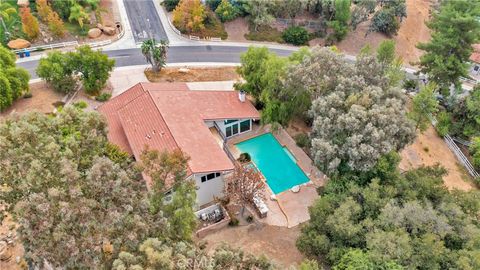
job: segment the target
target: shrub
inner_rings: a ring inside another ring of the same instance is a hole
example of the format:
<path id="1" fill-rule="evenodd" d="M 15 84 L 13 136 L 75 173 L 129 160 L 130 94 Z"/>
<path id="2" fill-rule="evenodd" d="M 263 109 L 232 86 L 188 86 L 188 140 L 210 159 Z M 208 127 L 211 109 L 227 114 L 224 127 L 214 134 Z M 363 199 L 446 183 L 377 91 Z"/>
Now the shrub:
<path id="1" fill-rule="evenodd" d="M 251 157 L 249 153 L 241 153 L 238 159 L 239 162 L 244 163 L 249 162 L 251 161 Z"/>
<path id="2" fill-rule="evenodd" d="M 409 80 L 405 80 L 403 84 L 403 88 L 409 91 L 411 91 L 417 88 L 418 86 L 418 84 L 416 80 L 410 79 Z"/>
<path id="3" fill-rule="evenodd" d="M 221 21 L 224 22 L 230 21 L 236 18 L 238 15 L 237 9 L 227 0 L 222 0 L 221 2 L 215 10 L 215 12 Z"/>
<path id="4" fill-rule="evenodd" d="M 480 137 L 475 137 L 474 139 L 473 137 L 472 143 L 470 147 L 470 150 L 472 154 L 472 158 L 473 164 L 476 168 L 480 168 Z M 480 180 L 479 178 L 478 180 Z"/>
<path id="5" fill-rule="evenodd" d="M 252 223 L 254 221 L 254 217 L 250 215 L 246 217 L 246 220 L 248 223 Z"/>
<path id="6" fill-rule="evenodd" d="M 23 32 L 27 35 L 30 40 L 37 38 L 40 32 L 38 21 L 32 14 L 29 7 L 25 7 L 20 9 L 20 13 L 22 24 L 22 28 Z"/>
<path id="7" fill-rule="evenodd" d="M 112 95 L 109 93 L 103 93 L 95 97 L 96 100 L 102 102 L 104 102 L 110 99 Z"/>
<path id="8" fill-rule="evenodd" d="M 282 33 L 282 38 L 288 43 L 295 45 L 304 45 L 308 42 L 309 38 L 309 34 L 307 30 L 305 28 L 298 26 L 292 26 L 288 28 Z"/>
<path id="9" fill-rule="evenodd" d="M 297 145 L 298 146 L 302 148 L 305 148 L 310 146 L 310 140 L 308 135 L 304 133 L 301 133 L 296 135 L 295 134 L 294 138 Z"/>
<path id="10" fill-rule="evenodd" d="M 221 4 L 222 0 L 206 0 L 206 4 L 212 11 L 216 11 L 217 7 Z"/>
<path id="11" fill-rule="evenodd" d="M 63 22 L 58 15 L 59 14 L 52 10 L 48 15 L 48 18 L 47 16 L 49 30 L 53 33 L 52 34 L 58 37 L 63 37 L 65 33 L 65 27 Z"/>
<path id="12" fill-rule="evenodd" d="M 231 219 L 229 223 L 227 224 L 230 226 L 234 227 L 239 225 L 239 220 L 237 218 L 233 217 L 231 217 Z"/>
<path id="13" fill-rule="evenodd" d="M 33 96 L 31 92 L 28 92 L 24 94 L 23 97 L 23 98 L 28 99 L 28 98 L 32 98 Z"/>
<path id="14" fill-rule="evenodd" d="M 178 4 L 180 0 L 164 0 L 163 3 L 164 6 L 168 12 L 170 12 L 174 10 Z"/>
<path id="15" fill-rule="evenodd" d="M 449 133 L 452 125 L 451 117 L 449 113 L 445 111 L 441 111 L 437 116 L 437 120 L 436 129 L 439 135 L 443 137 Z"/>
<path id="16" fill-rule="evenodd" d="M 369 32 L 373 31 L 376 32 L 380 32 L 385 34 L 389 36 L 396 35 L 400 26 L 400 25 L 393 11 L 389 9 L 383 9 L 374 14 L 371 23 L 369 27 Z"/>
<path id="17" fill-rule="evenodd" d="M 269 26 L 258 26 L 256 31 L 253 26 L 254 25 L 250 25 L 249 28 L 249 33 L 245 34 L 245 38 L 248 40 L 259 41 L 267 41 L 272 42 L 283 43 L 285 42 L 283 38 L 282 37 L 282 32 L 279 31 L 275 28 L 273 28 Z"/>
<path id="18" fill-rule="evenodd" d="M 79 101 L 75 103 L 74 102 L 73 106 L 79 109 L 84 109 L 88 107 L 88 104 L 84 101 Z"/>

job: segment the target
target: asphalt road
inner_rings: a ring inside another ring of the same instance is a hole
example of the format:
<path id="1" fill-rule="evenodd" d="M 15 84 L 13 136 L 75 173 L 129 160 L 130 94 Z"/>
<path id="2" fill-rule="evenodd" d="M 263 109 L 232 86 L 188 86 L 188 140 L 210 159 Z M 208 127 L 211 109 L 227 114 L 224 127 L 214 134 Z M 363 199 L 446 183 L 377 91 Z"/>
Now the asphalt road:
<path id="1" fill-rule="evenodd" d="M 240 55 L 248 49 L 248 47 L 226 46 L 208 46 L 178 46 L 170 47 L 167 54 L 167 63 L 211 62 L 220 63 L 240 63 Z M 143 65 L 147 64 L 144 57 L 141 53 L 140 49 L 136 48 L 132 49 L 116 50 L 108 51 L 104 51 L 109 57 L 116 60 L 116 67 Z M 35 70 L 38 64 L 38 60 L 34 60 L 32 61 L 18 63 L 17 65 L 27 69 L 30 74 L 32 79 L 38 78 L 35 72 Z M 269 49 L 280 56 L 288 56 L 295 50 L 282 49 Z"/>
<path id="2" fill-rule="evenodd" d="M 139 43 L 151 37 L 157 40 L 169 40 L 166 34 L 156 9 L 153 2 L 159 0 L 123 0 L 132 31 L 134 36 L 135 42 Z"/>

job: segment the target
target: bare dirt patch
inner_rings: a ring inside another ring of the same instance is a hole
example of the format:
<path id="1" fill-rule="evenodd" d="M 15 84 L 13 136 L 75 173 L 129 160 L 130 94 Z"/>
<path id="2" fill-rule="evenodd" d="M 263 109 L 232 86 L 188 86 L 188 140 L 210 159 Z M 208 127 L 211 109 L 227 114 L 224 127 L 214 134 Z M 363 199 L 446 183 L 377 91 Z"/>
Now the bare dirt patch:
<path id="1" fill-rule="evenodd" d="M 469 190 L 476 187 L 472 183 L 470 178 L 464 169 L 458 162 L 454 154 L 452 153 L 443 140 L 437 133 L 433 127 L 431 127 L 422 134 L 419 134 L 413 144 L 406 147 L 400 154 L 402 159 L 399 166 L 401 170 L 408 170 L 413 168 L 417 168 L 421 166 L 431 166 L 439 164 L 447 170 L 448 174 L 443 178 L 445 186 L 449 189 Z"/>
<path id="2" fill-rule="evenodd" d="M 229 41 L 244 42 L 249 41 L 243 36 L 249 32 L 248 23 L 244 17 L 240 17 L 233 20 L 224 24 L 225 29 L 228 34 L 228 36 L 227 40 Z"/>
<path id="3" fill-rule="evenodd" d="M 150 70 L 146 70 L 145 74 L 147 78 L 150 82 L 195 82 L 218 81 L 235 81 L 240 79 L 240 77 L 236 71 L 236 67 L 221 67 L 217 68 L 187 68 L 189 69 L 181 68 L 167 68 L 163 69 L 157 74 L 156 74 Z"/>
<path id="4" fill-rule="evenodd" d="M 282 266 L 284 270 L 291 266 L 298 266 L 304 257 L 296 248 L 295 243 L 300 234 L 300 225 L 290 229 L 283 227 L 271 226 L 260 223 L 246 226 L 230 227 L 206 236 L 203 240 L 207 240 L 207 250 L 212 251 L 223 243 L 228 244 L 233 247 L 240 248 L 245 252 L 256 255 L 263 254 L 276 263 Z"/>
<path id="5" fill-rule="evenodd" d="M 407 0 L 407 18 L 404 18 L 398 33 L 393 39 L 396 43 L 396 51 L 397 55 L 402 57 L 405 65 L 411 65 L 419 59 L 423 52 L 415 47 L 419 42 L 427 42 L 430 38 L 430 32 L 425 23 L 429 18 L 431 4 L 437 1 L 433 0 Z M 381 33 L 370 33 L 365 37 L 370 22 L 364 22 L 358 26 L 356 30 L 349 33 L 343 41 L 336 45 L 340 50 L 348 54 L 352 54 L 356 55 L 365 45 L 369 45 L 373 48 L 375 48 L 384 40 L 389 38 Z"/>
<path id="6" fill-rule="evenodd" d="M 22 113 L 32 111 L 36 111 L 44 113 L 51 113 L 55 108 L 54 103 L 62 100 L 63 95 L 55 91 L 49 87 L 44 81 L 36 83 L 30 84 L 30 91 L 32 94 L 32 98 L 20 98 L 9 108 L 3 112 L 0 113 L 0 118 L 5 117 L 14 112 L 18 113 Z"/>
<path id="7" fill-rule="evenodd" d="M 7 214 L 6 216 L 0 225 L 0 242 L 7 240 L 11 242 L 4 247 L 4 244 L 0 244 L 0 269 L 6 269 L 13 270 L 22 269 L 21 265 L 17 261 L 17 257 L 20 263 L 24 265 L 23 259 L 24 250 L 23 246 L 20 242 L 16 233 L 17 224 L 13 221 L 11 215 Z M 8 257 L 10 259 L 3 260 Z"/>

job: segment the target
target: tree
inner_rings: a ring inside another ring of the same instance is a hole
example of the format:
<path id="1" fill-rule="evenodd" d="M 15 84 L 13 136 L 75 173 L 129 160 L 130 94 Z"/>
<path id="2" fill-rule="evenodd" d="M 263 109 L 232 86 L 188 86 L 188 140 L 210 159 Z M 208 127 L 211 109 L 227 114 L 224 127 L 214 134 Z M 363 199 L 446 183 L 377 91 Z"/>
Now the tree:
<path id="1" fill-rule="evenodd" d="M 38 14 L 42 20 L 42 21 L 47 22 L 48 22 L 48 17 L 51 12 L 54 12 L 48 4 L 47 0 L 36 0 L 36 7 Z"/>
<path id="2" fill-rule="evenodd" d="M 298 26 L 291 26 L 284 30 L 283 34 L 282 32 L 282 38 L 286 41 L 284 42 L 290 43 L 294 45 L 303 45 L 307 44 L 309 40 L 309 36 L 308 32 L 305 28 Z"/>
<path id="3" fill-rule="evenodd" d="M 3 31 L 3 35 L 6 40 L 4 41 L 7 41 L 10 36 L 9 37 L 9 32 L 13 25 L 15 20 L 15 16 L 17 15 L 17 10 L 8 3 L 4 2 L 0 2 L 0 26 Z"/>
<path id="4" fill-rule="evenodd" d="M 152 65 L 152 70 L 156 73 L 160 72 L 163 67 L 165 67 L 168 47 L 168 42 L 163 40 L 158 44 L 155 39 L 148 39 L 143 42 L 141 47 L 142 53 L 146 59 L 147 62 Z"/>
<path id="5" fill-rule="evenodd" d="M 429 84 L 421 88 L 420 92 L 413 98 L 411 111 L 409 112 L 408 116 L 415 122 L 416 126 L 415 128 L 420 130 L 422 132 L 426 130 L 430 125 L 431 121 L 431 117 L 438 111 L 438 102 L 435 95 L 435 91 L 436 85 L 433 83 L 429 83 Z"/>
<path id="6" fill-rule="evenodd" d="M 146 149 L 142 152 L 141 159 L 141 167 L 145 174 L 150 177 L 151 189 L 149 196 L 150 204 L 150 210 L 153 214 L 162 211 L 164 215 L 168 218 L 171 225 L 169 233 L 169 237 L 174 240 L 191 241 L 191 236 L 196 227 L 196 217 L 193 210 L 196 202 L 196 191 L 194 182 L 186 180 L 187 172 L 187 163 L 189 159 L 179 149 L 170 153 Z M 165 203 L 165 193 L 172 190 L 173 198 L 171 203 Z"/>
<path id="7" fill-rule="evenodd" d="M 59 37 L 63 37 L 65 34 L 65 27 L 63 22 L 55 11 L 51 10 L 47 17 L 48 25 L 49 29 L 55 36 Z"/>
<path id="8" fill-rule="evenodd" d="M 269 12 L 269 1 L 267 0 L 253 0 L 246 2 L 244 6 L 246 11 L 250 16 L 250 20 L 254 26 L 254 30 L 258 32 L 258 27 L 267 25 L 271 24 L 274 20 L 274 18 Z"/>
<path id="9" fill-rule="evenodd" d="M 383 40 L 379 45 L 377 49 L 376 54 L 378 62 L 382 65 L 384 69 L 384 73 L 389 79 L 391 86 L 398 86 L 399 83 L 405 79 L 405 73 L 402 68 L 403 61 L 402 61 L 401 57 L 395 57 L 395 42 L 392 40 Z"/>
<path id="10" fill-rule="evenodd" d="M 15 60 L 16 58 L 14 53 L 8 49 L 0 45 L 0 111 L 2 111 L 9 107 L 13 102 L 15 100 L 20 97 L 23 93 L 28 92 L 29 88 L 28 81 L 29 83 L 30 75 L 25 69 L 16 67 Z"/>
<path id="11" fill-rule="evenodd" d="M 333 28 L 334 32 L 334 36 L 337 41 L 340 41 L 344 39 L 348 32 L 348 23 L 350 19 L 350 14 L 351 16 L 350 10 L 351 0 L 335 0 L 334 3 L 335 7 L 335 11 L 334 20 L 329 22 L 329 26 Z"/>
<path id="12" fill-rule="evenodd" d="M 472 143 L 470 147 L 470 152 L 472 153 L 473 165 L 478 168 L 480 168 L 480 137 L 474 137 Z"/>
<path id="13" fill-rule="evenodd" d="M 79 4 L 74 4 L 76 5 L 71 6 L 70 10 L 70 14 L 68 18 L 69 21 L 76 21 L 79 25 L 82 29 L 84 25 L 84 21 L 85 21 L 89 19 L 89 15 L 85 12 L 84 8 Z"/>
<path id="14" fill-rule="evenodd" d="M 100 50 L 93 50 L 88 45 L 84 45 L 77 48 L 75 52 L 66 53 L 71 60 L 71 64 L 74 70 L 80 74 L 80 78 L 83 84 L 85 91 L 90 94 L 96 95 L 104 88 L 112 70 L 115 64 L 115 60 L 111 59 Z"/>
<path id="15" fill-rule="evenodd" d="M 396 163 L 384 176 L 377 174 L 361 185 L 351 179 L 351 174 L 333 178 L 329 181 L 320 197 L 310 209 L 310 221 L 303 229 L 297 243 L 298 248 L 305 254 L 314 258 L 325 258 L 328 264 L 337 269 L 437 269 L 451 268 L 474 269 L 477 265 L 473 258 L 473 253 L 480 229 L 477 212 L 478 204 L 471 204 L 479 194 L 478 191 L 450 193 L 443 184 L 443 177 L 447 170 L 437 167 L 426 167 L 400 173 Z M 468 229 L 468 233 L 461 232 Z"/>
<path id="16" fill-rule="evenodd" d="M 397 34 L 400 25 L 397 19 L 393 10 L 384 8 L 379 11 L 375 13 L 371 21 L 367 34 L 370 32 L 380 32 L 385 34 L 388 36 L 392 36 Z"/>
<path id="17" fill-rule="evenodd" d="M 187 242 L 178 242 L 170 243 L 167 241 L 162 241 L 156 238 L 151 238 L 144 241 L 139 247 L 138 252 L 134 253 L 122 252 L 117 260 L 113 261 L 113 270 L 130 269 L 196 269 L 200 270 L 219 269 L 248 269 L 269 270 L 274 269 L 274 265 L 264 257 L 256 257 L 252 255 L 246 254 L 240 250 L 231 248 L 224 245 L 219 247 L 210 255 L 204 250 L 199 248 L 194 245 Z"/>
<path id="18" fill-rule="evenodd" d="M 478 42 L 480 34 L 480 21 L 477 20 L 480 15 L 480 3 L 477 1 L 460 0 L 456 1 L 442 1 L 439 11 L 433 14 L 433 18 L 427 23 L 427 27 L 432 31 L 432 37 L 429 42 L 417 44 L 417 47 L 425 52 L 420 58 L 421 72 L 428 75 L 429 79 L 433 81 L 440 87 L 442 94 L 446 95 L 450 94 L 450 87 L 460 88 L 461 84 L 459 80 L 462 77 L 468 77 L 468 60 L 473 50 L 471 45 Z"/>
<path id="19" fill-rule="evenodd" d="M 36 71 L 39 76 L 47 81 L 55 90 L 66 93 L 73 91 L 75 87 L 77 76 L 82 82 L 83 86 L 87 93 L 96 95 L 104 87 L 114 66 L 115 61 L 111 59 L 100 51 L 94 51 L 87 45 L 78 47 L 74 52 L 63 53 L 59 52 L 52 52 L 48 54 L 46 58 L 41 59 Z"/>
<path id="20" fill-rule="evenodd" d="M 247 204 L 252 203 L 254 198 L 264 198 L 265 184 L 261 178 L 260 174 L 257 169 L 249 165 L 241 164 L 236 163 L 234 170 L 232 174 L 225 183 L 225 195 L 233 201 L 235 201 L 240 204 L 242 208 L 241 212 L 243 217 L 245 208 Z"/>
<path id="21" fill-rule="evenodd" d="M 263 89 L 261 82 L 263 74 L 262 64 L 269 56 L 268 48 L 264 47 L 257 48 L 252 46 L 251 45 L 245 53 L 240 56 L 241 65 L 238 71 L 239 75 L 247 82 L 240 85 L 239 88 L 244 91 L 253 96 L 258 102 L 260 96 Z"/>
<path id="22" fill-rule="evenodd" d="M 70 10 L 77 2 L 78 1 L 68 0 L 52 0 L 51 2 L 50 0 L 51 6 L 59 15 L 63 20 L 68 20 L 70 16 Z"/>
<path id="23" fill-rule="evenodd" d="M 182 32 L 191 33 L 200 31 L 205 28 L 204 23 L 206 16 L 205 8 L 202 3 L 198 0 L 180 0 L 179 4 L 176 7 L 173 12 L 173 17 L 172 21 L 175 27 L 179 29 Z"/>
<path id="24" fill-rule="evenodd" d="M 67 54 L 62 53 L 58 51 L 48 52 L 47 57 L 45 57 L 40 59 L 38 66 L 36 70 L 37 75 L 51 85 L 53 89 L 59 92 L 68 94 L 75 90 L 76 81 L 73 75 L 74 69 L 71 65 L 71 61 Z"/>
<path id="25" fill-rule="evenodd" d="M 25 7 L 20 9 L 20 15 L 22 23 L 22 29 L 25 34 L 32 40 L 38 37 L 38 36 L 40 32 L 38 21 L 31 13 L 29 7 Z"/>
<path id="26" fill-rule="evenodd" d="M 165 7 L 168 12 L 170 12 L 174 10 L 177 6 L 180 1 L 181 0 L 166 0 L 161 3 L 165 6 Z"/>
<path id="27" fill-rule="evenodd" d="M 449 130 L 452 135 L 462 137 L 468 140 L 469 138 L 473 137 L 480 136 L 480 108 L 479 110 L 480 102 L 480 85 L 476 85 L 467 97 L 459 100 L 452 104 L 449 109 L 451 110 L 450 117 L 450 126 Z"/>
<path id="28" fill-rule="evenodd" d="M 215 10 L 215 12 L 222 22 L 225 22 L 230 21 L 234 19 L 238 16 L 238 12 L 236 8 L 227 0 L 222 0 L 221 2 Z"/>
<path id="29" fill-rule="evenodd" d="M 106 124 L 101 116 L 95 112 L 83 112 L 74 107 L 66 107 L 53 117 L 38 113 L 33 113 L 9 118 L 0 125 L 1 146 L 0 151 L 0 183 L 7 188 L 1 191 L 1 198 L 13 213 L 19 225 L 19 234 L 24 247 L 27 260 L 41 267 L 45 261 L 54 267 L 77 268 L 109 268 L 113 260 L 121 250 L 132 251 L 146 238 L 161 236 L 168 225 L 160 214 L 151 214 L 149 210 L 146 189 L 139 174 L 130 163 L 115 163 L 106 154 L 107 136 Z"/>
<path id="30" fill-rule="evenodd" d="M 312 144 L 312 152 L 315 162 L 320 169 L 331 174 L 338 172 L 339 167 L 353 170 L 364 171 L 371 169 L 380 157 L 388 153 L 402 148 L 413 140 L 415 134 L 411 122 L 406 118 L 405 103 L 403 95 L 398 88 L 390 86 L 390 81 L 385 75 L 382 66 L 373 56 L 361 54 L 354 65 L 349 64 L 339 55 L 328 49 L 312 49 L 312 56 L 304 61 L 289 72 L 289 84 L 300 93 L 304 92 L 308 93 L 313 101 L 310 113 L 313 117 Z"/>
<path id="31" fill-rule="evenodd" d="M 395 58 L 395 41 L 391 40 L 383 40 L 379 45 L 377 49 L 377 59 L 380 63 L 385 64 L 389 64 L 393 62 Z"/>

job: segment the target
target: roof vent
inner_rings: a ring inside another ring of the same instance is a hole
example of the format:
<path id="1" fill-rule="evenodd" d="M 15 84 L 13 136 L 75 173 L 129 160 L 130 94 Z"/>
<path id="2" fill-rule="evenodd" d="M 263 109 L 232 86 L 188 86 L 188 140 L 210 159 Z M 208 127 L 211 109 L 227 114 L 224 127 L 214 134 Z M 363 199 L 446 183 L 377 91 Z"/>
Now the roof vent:
<path id="1" fill-rule="evenodd" d="M 240 101 L 241 102 L 243 102 L 241 103 L 245 102 L 246 95 L 245 91 L 241 90 L 242 91 L 239 91 L 238 97 Z"/>

